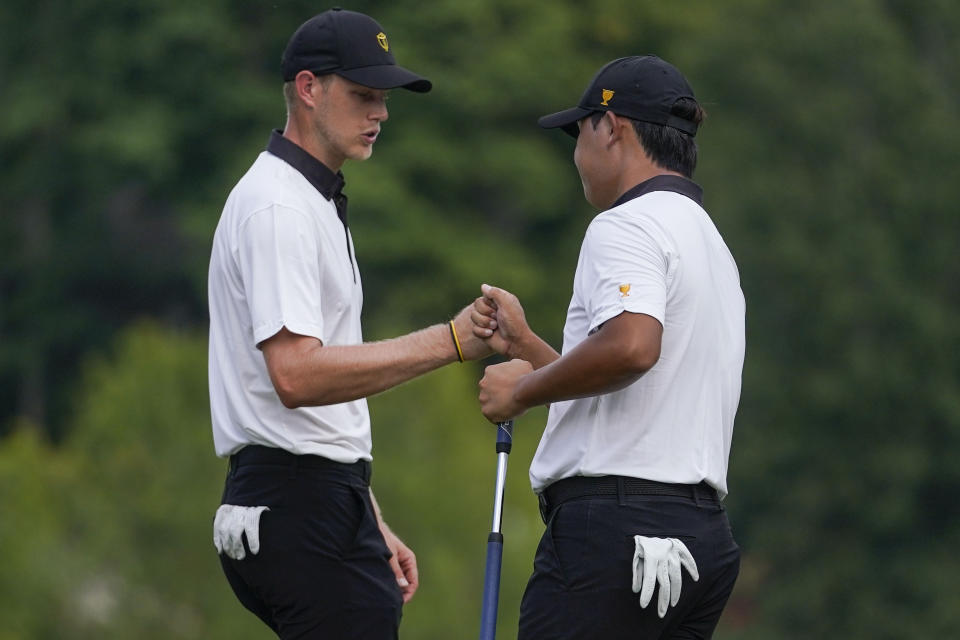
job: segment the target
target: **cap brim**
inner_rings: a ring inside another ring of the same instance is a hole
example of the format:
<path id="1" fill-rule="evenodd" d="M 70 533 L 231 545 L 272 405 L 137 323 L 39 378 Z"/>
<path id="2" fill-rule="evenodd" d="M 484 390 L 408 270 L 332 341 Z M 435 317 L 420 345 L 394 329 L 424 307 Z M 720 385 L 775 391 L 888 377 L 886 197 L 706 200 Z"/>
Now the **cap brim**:
<path id="1" fill-rule="evenodd" d="M 333 72 L 339 75 L 364 86 L 376 89 L 386 89 L 403 88 L 411 91 L 423 93 L 429 92 L 433 84 L 428 80 L 402 67 L 395 65 L 374 65 L 350 69 L 338 69 Z"/>
<path id="2" fill-rule="evenodd" d="M 569 109 L 541 117 L 538 121 L 539 126 L 546 129 L 556 128 L 560 128 L 570 136 L 577 138 L 579 134 L 578 121 L 591 114 L 591 110 L 578 107 L 574 107 Z"/>

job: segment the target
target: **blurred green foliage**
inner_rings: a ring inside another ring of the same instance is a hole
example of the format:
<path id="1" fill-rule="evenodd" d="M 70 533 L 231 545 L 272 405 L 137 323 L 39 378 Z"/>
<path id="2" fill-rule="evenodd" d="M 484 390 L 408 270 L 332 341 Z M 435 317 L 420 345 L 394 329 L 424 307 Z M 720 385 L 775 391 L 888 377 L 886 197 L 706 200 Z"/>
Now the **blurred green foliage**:
<path id="1" fill-rule="evenodd" d="M 955 212 L 960 191 L 960 5 L 945 0 L 735 1 L 660 4 L 624 1 L 439 0 L 425 3 L 355 2 L 384 25 L 399 62 L 433 79 L 436 89 L 425 97 L 396 91 L 373 160 L 346 167 L 353 233 L 365 284 L 367 339 L 387 338 L 449 317 L 487 280 L 519 294 L 533 326 L 558 347 L 579 243 L 592 212 L 583 199 L 569 138 L 536 128 L 535 117 L 571 105 L 599 65 L 617 56 L 654 52 L 680 66 L 711 115 L 698 136 L 707 206 L 737 259 L 748 304 L 748 354 L 731 464 L 728 509 L 744 554 L 742 574 L 716 637 L 731 640 L 810 637 L 921 638 L 953 636 L 958 600 L 960 400 L 960 219 Z M 206 391 L 205 281 L 210 239 L 226 194 L 283 120 L 278 58 L 292 29 L 325 6 L 294 2 L 76 0 L 39 3 L 9 0 L 0 5 L 0 503 L 0 638 L 268 638 L 270 633 L 235 601 L 219 571 L 209 532 L 225 466 L 212 452 Z M 389 522 L 418 554 L 423 586 L 404 614 L 404 638 L 434 640 L 476 635 L 493 485 L 493 434 L 475 409 L 480 364 L 447 368 L 372 399 L 376 491 Z M 499 635 L 514 638 L 519 601 L 541 527 L 525 473 L 546 414 L 538 409 L 519 419 L 509 481 Z"/>

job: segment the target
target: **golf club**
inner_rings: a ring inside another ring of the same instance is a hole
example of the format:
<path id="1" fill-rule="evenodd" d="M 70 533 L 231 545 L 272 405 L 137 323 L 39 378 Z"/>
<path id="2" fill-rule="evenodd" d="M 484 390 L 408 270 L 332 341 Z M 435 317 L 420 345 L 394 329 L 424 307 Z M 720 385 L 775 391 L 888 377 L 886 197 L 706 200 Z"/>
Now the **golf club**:
<path id="1" fill-rule="evenodd" d="M 494 640 L 496 631 L 500 577 L 502 560 L 503 538 L 501 531 L 503 504 L 507 466 L 507 459 L 512 447 L 512 438 L 513 420 L 498 423 L 496 444 L 497 464 L 492 529 L 488 537 L 480 632 L 479 640 Z"/>

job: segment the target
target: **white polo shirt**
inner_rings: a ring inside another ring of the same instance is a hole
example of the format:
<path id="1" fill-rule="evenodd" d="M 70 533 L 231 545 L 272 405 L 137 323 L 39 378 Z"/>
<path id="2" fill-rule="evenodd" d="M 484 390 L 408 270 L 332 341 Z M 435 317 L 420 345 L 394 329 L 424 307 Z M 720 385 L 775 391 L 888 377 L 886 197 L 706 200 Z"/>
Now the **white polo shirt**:
<path id="1" fill-rule="evenodd" d="M 628 388 L 602 395 L 551 404 L 546 427 L 530 469 L 531 484 L 537 493 L 553 482 L 571 476 L 619 475 L 671 483 L 695 484 L 705 480 L 723 496 L 727 493 L 726 476 L 733 426 L 740 394 L 745 345 L 745 304 L 734 259 L 701 203 L 701 190 L 695 183 L 679 176 L 656 176 L 625 193 L 612 208 L 598 215 L 590 224 L 582 246 L 564 331 L 563 354 L 568 353 L 604 322 L 624 312 L 642 313 L 656 318 L 663 326 L 661 353 L 658 363 Z"/>
<path id="2" fill-rule="evenodd" d="M 215 450 L 218 456 L 228 456 L 250 443 L 280 448 L 296 454 L 316 454 L 342 463 L 371 458 L 370 425 L 366 399 L 325 406 L 290 409 L 283 406 L 271 382 L 259 344 L 285 327 L 293 333 L 317 338 L 325 345 L 361 344 L 362 286 L 353 258 L 353 243 L 333 201 L 343 184 L 342 175 L 334 173 L 275 130 L 267 147 L 230 193 L 214 236 L 208 280 L 210 319 L 209 354 L 209 385 Z"/>

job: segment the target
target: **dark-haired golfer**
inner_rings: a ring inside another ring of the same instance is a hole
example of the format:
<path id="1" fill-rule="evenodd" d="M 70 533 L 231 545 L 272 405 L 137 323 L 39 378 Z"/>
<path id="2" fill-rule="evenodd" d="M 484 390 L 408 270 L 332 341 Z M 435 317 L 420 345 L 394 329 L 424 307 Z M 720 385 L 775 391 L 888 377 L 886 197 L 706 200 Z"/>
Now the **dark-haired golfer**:
<path id="1" fill-rule="evenodd" d="M 479 392 L 484 414 L 493 422 L 515 417 L 534 405 L 550 404 L 547 424 L 529 472 L 546 525 L 521 607 L 519 640 L 710 638 L 737 578 L 740 557 L 721 500 L 727 493 L 726 474 L 734 420 L 739 399 L 745 343 L 745 304 L 734 259 L 703 206 L 701 188 L 691 180 L 696 162 L 695 134 L 704 115 L 688 83 L 676 68 L 653 55 L 614 60 L 599 71 L 576 107 L 540 119 L 542 128 L 559 127 L 577 139 L 574 157 L 587 200 L 601 212 L 590 224 L 582 245 L 567 316 L 561 357 L 529 328 L 515 295 L 486 285 L 474 313 L 475 332 L 513 361 L 488 367 Z M 657 589 L 657 607 L 647 607 Z"/>

